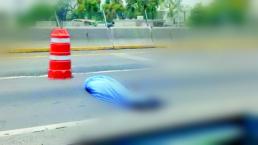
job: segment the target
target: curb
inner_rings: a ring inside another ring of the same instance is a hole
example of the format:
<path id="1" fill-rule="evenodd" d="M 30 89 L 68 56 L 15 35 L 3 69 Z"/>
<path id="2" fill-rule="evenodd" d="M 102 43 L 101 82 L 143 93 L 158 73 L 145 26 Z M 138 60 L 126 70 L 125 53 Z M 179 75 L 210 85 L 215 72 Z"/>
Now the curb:
<path id="1" fill-rule="evenodd" d="M 133 49 L 150 48 L 155 48 L 155 46 L 153 45 L 119 45 L 115 46 L 93 46 L 79 47 L 75 47 L 71 48 L 73 52 L 74 51 L 86 51 L 103 50 L 108 50 L 125 49 Z M 15 48 L 17 49 L 13 49 L 9 51 L 7 52 L 9 53 L 28 53 L 45 52 L 49 52 L 49 48 Z"/>

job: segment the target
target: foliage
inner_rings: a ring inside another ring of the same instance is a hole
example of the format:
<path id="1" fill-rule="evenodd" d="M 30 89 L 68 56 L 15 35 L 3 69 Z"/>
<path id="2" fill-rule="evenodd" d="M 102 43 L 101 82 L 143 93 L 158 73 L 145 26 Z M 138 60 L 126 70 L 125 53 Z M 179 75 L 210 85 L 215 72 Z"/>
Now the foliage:
<path id="1" fill-rule="evenodd" d="M 117 18 L 124 19 L 125 17 L 124 15 L 125 9 L 123 5 L 121 0 L 106 0 L 105 4 L 103 5 L 103 9 L 107 18 L 108 23 L 109 22 L 113 21 L 113 19 Z"/>
<path id="2" fill-rule="evenodd" d="M 157 15 L 157 11 L 158 7 L 162 1 L 160 0 L 148 0 L 148 1 L 146 0 L 145 2 L 145 6 L 144 4 L 147 15 L 147 17 L 150 19 L 155 19 Z"/>
<path id="3" fill-rule="evenodd" d="M 59 0 L 57 3 L 56 8 L 56 12 L 58 16 L 59 19 L 63 21 L 65 21 L 67 17 L 67 14 L 69 10 L 70 3 L 69 2 L 71 1 L 67 0 Z"/>
<path id="4" fill-rule="evenodd" d="M 77 7 L 73 13 L 73 17 L 76 18 L 84 19 L 86 17 L 89 19 L 98 19 L 100 12 L 100 2 L 102 1 L 98 0 L 77 0 Z"/>
<path id="5" fill-rule="evenodd" d="M 25 14 L 20 17 L 21 22 L 28 24 L 28 23 L 33 24 L 37 21 L 55 21 L 55 14 L 57 14 L 58 18 L 64 21 L 68 20 L 79 19 L 93 19 L 99 21 L 103 21 L 103 13 L 101 9 L 102 8 L 107 18 L 108 22 L 110 22 L 117 18 L 121 19 L 130 18 L 128 19 L 137 18 L 137 16 L 142 16 L 146 17 L 146 13 L 148 19 L 155 19 L 157 16 L 158 6 L 165 0 L 126 0 L 126 5 L 125 7 L 122 0 L 106 0 L 105 4 L 101 5 L 101 0 L 78 0 L 74 1 L 70 0 L 58 0 L 56 5 L 51 5 L 46 2 L 42 2 L 35 5 Z"/>
<path id="6" fill-rule="evenodd" d="M 86 15 L 88 19 L 91 19 L 95 18 L 99 15 L 96 14 L 99 13 L 100 9 L 100 2 L 102 1 L 98 0 L 85 0 L 84 7 L 85 5 Z"/>
<path id="7" fill-rule="evenodd" d="M 246 22 L 246 17 L 248 10 L 248 1 L 244 0 L 216 0 L 209 5 L 207 6 L 203 6 L 202 4 L 198 4 L 193 8 L 191 12 L 191 16 L 189 18 L 189 24 L 192 26 L 216 26 L 229 25 L 227 24 L 234 25 L 240 25 Z"/>
<path id="8" fill-rule="evenodd" d="M 19 16 L 18 20 L 21 25 L 34 25 L 36 21 L 51 21 L 55 20 L 55 7 L 46 3 L 39 3 L 31 7 L 26 13 Z"/>
<path id="9" fill-rule="evenodd" d="M 164 4 L 165 2 L 165 7 L 168 8 L 168 17 L 170 18 L 174 18 L 178 12 L 179 11 L 181 10 L 181 1 L 183 0 L 165 0 Z"/>
<path id="10" fill-rule="evenodd" d="M 76 10 L 77 12 L 76 6 L 77 8 L 77 3 L 75 3 L 71 0 L 58 0 L 57 4 L 56 5 L 56 10 L 57 14 L 61 20 L 65 21 L 66 20 L 70 20 L 75 19 L 77 18 L 77 14 Z"/>
<path id="11" fill-rule="evenodd" d="M 127 7 L 126 5 L 127 13 L 127 17 L 131 19 L 134 18 L 138 17 L 137 16 L 142 14 L 142 8 L 140 4 L 139 0 L 129 0 L 125 1 L 127 2 Z"/>
<path id="12" fill-rule="evenodd" d="M 200 4 L 198 4 L 191 10 L 191 14 L 188 21 L 189 21 L 189 25 L 194 26 L 201 26 L 206 25 L 208 24 L 207 20 L 207 16 L 206 9 L 203 5 L 199 3 Z"/>
<path id="13" fill-rule="evenodd" d="M 140 15 L 146 17 L 145 12 L 146 12 L 148 19 L 155 19 L 157 15 L 157 11 L 158 7 L 163 1 L 164 0 L 127 0 L 127 5 L 126 10 L 127 8 L 127 14 L 128 18 L 135 18 Z"/>

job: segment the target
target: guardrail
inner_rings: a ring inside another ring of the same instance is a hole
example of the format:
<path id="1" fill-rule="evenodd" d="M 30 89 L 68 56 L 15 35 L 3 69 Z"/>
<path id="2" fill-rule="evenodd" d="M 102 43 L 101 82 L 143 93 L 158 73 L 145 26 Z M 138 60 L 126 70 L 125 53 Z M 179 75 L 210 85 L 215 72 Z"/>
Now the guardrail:
<path id="1" fill-rule="evenodd" d="M 139 48 L 154 47 L 154 45 L 151 36 L 151 31 L 148 27 L 138 28 L 126 28 L 122 27 L 124 28 L 111 28 L 111 32 L 113 41 L 113 44 L 114 48 Z"/>
<path id="2" fill-rule="evenodd" d="M 83 28 L 79 27 L 68 27 L 71 37 L 72 50 L 87 50 L 110 49 L 135 48 L 147 48 L 155 47 L 171 43 L 173 39 L 178 37 L 183 29 L 162 27 L 158 28 L 146 27 L 114 27 L 110 28 L 100 27 L 102 28 L 87 27 Z M 7 43 L 11 51 L 12 52 L 31 52 L 48 51 L 49 45 L 49 35 L 52 29 L 50 28 L 34 28 L 32 29 L 24 30 L 9 36 L 16 36 L 9 39 L 11 43 Z"/>

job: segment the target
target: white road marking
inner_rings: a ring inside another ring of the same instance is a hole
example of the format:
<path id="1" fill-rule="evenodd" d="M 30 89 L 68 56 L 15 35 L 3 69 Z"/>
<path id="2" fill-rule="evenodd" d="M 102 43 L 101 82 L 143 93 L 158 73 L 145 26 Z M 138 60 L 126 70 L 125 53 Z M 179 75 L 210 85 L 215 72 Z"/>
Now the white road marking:
<path id="1" fill-rule="evenodd" d="M 87 74 L 94 74 L 109 73 L 123 72 L 138 71 L 148 70 L 148 68 L 140 68 L 138 69 L 127 69 L 117 70 L 113 70 L 99 71 L 93 72 L 79 73 L 73 73 L 74 75 Z"/>
<path id="2" fill-rule="evenodd" d="M 0 77 L 0 80 L 7 80 L 16 79 L 29 78 L 38 78 L 47 77 L 47 75 L 40 75 L 38 76 L 16 76 L 4 77 Z"/>
<path id="3" fill-rule="evenodd" d="M 25 134 L 33 133 L 38 132 L 42 132 L 48 130 L 52 130 L 65 128 L 78 126 L 78 125 L 82 124 L 86 124 L 97 121 L 99 119 L 86 119 L 88 120 L 78 121 L 68 122 L 62 123 L 52 124 L 41 126 L 32 127 L 28 128 L 16 129 L 12 130 L 0 131 L 0 137 L 4 137 L 16 135 Z"/>
<path id="4" fill-rule="evenodd" d="M 110 73 L 123 72 L 138 71 L 148 70 L 148 68 L 138 68 L 136 69 L 129 69 L 115 70 L 111 70 L 99 71 L 93 72 L 77 73 L 73 73 L 74 77 L 76 75 L 86 75 L 95 74 Z M 43 78 L 49 76 L 47 75 L 39 75 L 37 76 L 16 76 L 4 77 L 0 77 L 0 80 L 7 80 L 16 79 L 31 78 Z"/>

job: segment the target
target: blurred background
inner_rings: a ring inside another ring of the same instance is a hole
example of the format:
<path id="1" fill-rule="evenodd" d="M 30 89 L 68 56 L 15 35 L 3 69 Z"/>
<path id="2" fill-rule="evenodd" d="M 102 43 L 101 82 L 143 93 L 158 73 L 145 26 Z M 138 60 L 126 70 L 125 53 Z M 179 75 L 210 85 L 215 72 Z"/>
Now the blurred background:
<path id="1" fill-rule="evenodd" d="M 93 26 L 102 26 L 105 22 L 103 14 L 105 14 L 106 20 L 108 22 L 116 21 L 118 22 L 117 26 L 121 26 L 122 20 L 124 25 L 128 25 L 128 23 L 132 23 L 137 20 L 139 21 L 149 19 L 152 26 L 193 26 L 197 27 L 206 26 L 241 25 L 254 23 L 257 18 L 256 4 L 256 0 L 229 0 L 225 1 L 219 0 L 192 0 L 194 1 L 186 0 L 144 0 L 140 1 L 136 0 L 64 0 L 56 1 L 22 0 L 13 0 L 6 2 L 2 2 L 1 7 L 1 20 L 4 22 L 14 22 L 18 26 L 52 26 L 51 21 L 55 21 L 55 12 L 61 20 L 65 22 L 64 26 L 74 26 L 73 20 L 80 19 L 94 21 Z"/>
<path id="2" fill-rule="evenodd" d="M 258 0 L 43 0 L 0 0 L 0 125 L 0 144 L 23 144 L 27 145 L 44 144 L 73 144 L 78 140 L 78 145 L 85 144 L 126 144 L 149 145 L 154 144 L 221 145 L 258 145 L 257 101 L 258 97 Z M 111 76 L 133 91 L 146 95 L 157 96 L 164 104 L 164 109 L 152 112 L 136 112 L 115 107 L 98 101 L 83 90 L 82 85 L 85 79 L 98 74 Z M 68 28 L 71 38 L 73 79 L 64 81 L 53 81 L 47 79 L 49 55 L 50 33 L 56 27 Z M 40 130 L 12 136 L 13 130 L 41 126 L 55 124 L 53 128 L 43 127 L 44 131 Z M 56 127 L 56 123 L 73 122 L 85 119 L 87 122 L 64 125 Z M 89 125 L 87 121 L 92 119 L 93 123 Z M 37 132 L 36 137 L 32 137 Z"/>
<path id="3" fill-rule="evenodd" d="M 0 15 L 2 35 L 0 39 L 1 43 L 1 50 L 9 47 L 17 49 L 21 49 L 23 44 L 25 48 L 31 47 L 35 41 L 42 43 L 42 45 L 34 43 L 34 47 L 41 48 L 46 47 L 46 38 L 35 34 L 42 29 L 41 33 L 49 33 L 50 29 L 57 26 L 59 21 L 61 26 L 75 30 L 87 28 L 95 29 L 108 28 L 114 29 L 125 28 L 132 28 L 136 27 L 140 29 L 134 33 L 141 33 L 147 39 L 151 39 L 150 45 L 161 47 L 167 46 L 172 47 L 205 47 L 206 49 L 212 47 L 222 48 L 227 47 L 241 47 L 241 45 L 246 45 L 253 48 L 257 44 L 256 40 L 257 28 L 257 0 L 229 0 L 225 1 L 221 0 L 133 0 L 62 0 L 58 1 L 18 0 L 11 0 L 7 2 L 1 2 L 1 10 Z M 85 47 L 86 43 L 84 45 L 79 41 L 74 43 L 74 47 Z M 114 39 L 116 33 L 111 31 L 105 35 L 110 35 L 110 40 Z M 84 37 L 75 34 L 74 39 L 84 39 Z M 13 42 L 19 43 L 20 47 L 9 45 Z M 150 26 L 150 30 L 143 32 L 139 31 Z M 12 41 L 9 43 L 3 43 L 7 40 Z M 172 36 L 176 41 L 171 41 Z M 141 37 L 140 34 L 134 37 Z M 19 40 L 27 38 L 29 40 Z M 90 43 L 91 46 L 96 44 Z M 220 43 L 214 43 L 215 41 Z"/>

